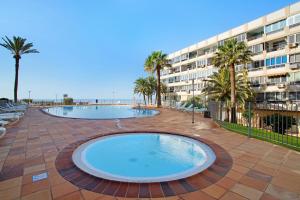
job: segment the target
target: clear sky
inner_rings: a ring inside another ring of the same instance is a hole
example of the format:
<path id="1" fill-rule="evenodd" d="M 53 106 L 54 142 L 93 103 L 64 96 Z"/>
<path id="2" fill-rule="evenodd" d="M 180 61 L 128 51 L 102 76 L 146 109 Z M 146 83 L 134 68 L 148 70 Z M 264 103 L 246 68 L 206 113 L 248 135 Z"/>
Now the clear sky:
<path id="1" fill-rule="evenodd" d="M 0 37 L 18 35 L 30 40 L 41 53 L 22 56 L 20 65 L 19 98 L 28 98 L 28 90 L 32 91 L 32 98 L 55 98 L 56 93 L 60 98 L 64 92 L 75 98 L 111 98 L 114 90 L 116 98 L 131 98 L 134 79 L 147 74 L 143 71 L 143 64 L 146 56 L 155 50 L 162 50 L 167 53 L 180 49 L 274 11 L 297 1 L 293 0 L 229 0 L 223 1 L 199 0 L 68 0 L 0 0 L 1 5 L 0 20 Z M 10 53 L 1 47 L 0 52 L 0 97 L 13 97 L 14 68 L 14 61 Z"/>

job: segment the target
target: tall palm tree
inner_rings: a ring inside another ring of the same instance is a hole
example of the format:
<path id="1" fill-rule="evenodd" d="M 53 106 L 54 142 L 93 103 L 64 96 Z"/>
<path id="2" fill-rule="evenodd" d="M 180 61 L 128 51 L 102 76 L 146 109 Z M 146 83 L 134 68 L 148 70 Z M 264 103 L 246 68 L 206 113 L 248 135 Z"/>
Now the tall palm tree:
<path id="1" fill-rule="evenodd" d="M 223 46 L 219 46 L 215 55 L 213 58 L 213 64 L 217 67 L 222 67 L 229 68 L 230 74 L 230 78 L 231 92 L 230 96 L 231 102 L 231 121 L 232 123 L 236 123 L 236 93 L 235 66 L 241 64 L 245 64 L 251 62 L 251 57 L 252 53 L 248 48 L 245 42 L 239 42 L 238 43 L 236 39 L 232 39 L 225 41 L 225 42 Z"/>
<path id="2" fill-rule="evenodd" d="M 146 79 L 144 78 L 139 78 L 133 83 L 135 83 L 134 92 L 135 94 L 139 94 L 143 96 L 144 103 L 146 106 L 146 96 L 148 92 L 148 84 Z"/>
<path id="3" fill-rule="evenodd" d="M 154 76 L 150 76 L 146 78 L 147 84 L 147 91 L 148 103 L 152 104 L 152 97 L 155 93 L 156 95 L 156 80 Z"/>
<path id="4" fill-rule="evenodd" d="M 229 112 L 231 107 L 230 103 L 231 99 L 231 83 L 230 70 L 227 68 L 222 68 L 217 72 L 216 72 L 212 75 L 208 81 L 208 85 L 207 83 L 206 86 L 202 91 L 204 95 L 208 95 L 209 99 L 213 100 L 218 101 L 224 102 L 226 107 L 227 118 L 229 121 Z M 247 77 L 247 70 L 244 70 L 241 74 L 235 75 L 236 85 L 236 98 L 237 102 L 241 108 L 243 108 L 245 104 L 246 101 L 253 97 L 253 91 L 251 88 L 250 83 Z"/>
<path id="5" fill-rule="evenodd" d="M 161 51 L 155 51 L 150 55 L 148 56 L 145 62 L 144 67 L 145 71 L 152 73 L 156 73 L 157 83 L 156 89 L 157 91 L 156 96 L 157 94 L 157 107 L 160 107 L 161 105 L 161 88 L 160 83 L 161 85 L 160 76 L 160 72 L 163 68 L 172 66 L 167 58 L 167 54 L 166 54 Z"/>
<path id="6" fill-rule="evenodd" d="M 37 50 L 32 48 L 34 44 L 30 43 L 26 43 L 26 39 L 24 38 L 13 36 L 13 38 L 12 40 L 5 36 L 6 37 L 1 39 L 5 42 L 0 44 L 0 45 L 9 50 L 13 55 L 14 60 L 15 58 L 15 75 L 14 94 L 14 101 L 16 104 L 18 97 L 17 99 L 18 87 L 19 67 L 19 60 L 20 60 L 22 55 L 24 54 L 35 53 L 39 53 Z"/>

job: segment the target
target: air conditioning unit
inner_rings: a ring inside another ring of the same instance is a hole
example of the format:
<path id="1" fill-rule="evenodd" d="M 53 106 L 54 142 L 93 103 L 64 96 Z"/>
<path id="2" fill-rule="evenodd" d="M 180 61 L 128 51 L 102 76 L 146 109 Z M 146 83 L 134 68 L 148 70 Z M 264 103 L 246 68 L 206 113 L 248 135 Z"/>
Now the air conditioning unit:
<path id="1" fill-rule="evenodd" d="M 279 84 L 276 86 L 280 89 L 281 88 L 285 88 L 287 86 L 284 84 Z"/>
<path id="2" fill-rule="evenodd" d="M 290 69 L 295 70 L 295 69 L 299 69 L 300 67 L 300 63 L 291 63 L 290 65 Z"/>
<path id="3" fill-rule="evenodd" d="M 298 47 L 298 43 L 290 43 L 288 44 L 289 48 L 294 48 Z"/>

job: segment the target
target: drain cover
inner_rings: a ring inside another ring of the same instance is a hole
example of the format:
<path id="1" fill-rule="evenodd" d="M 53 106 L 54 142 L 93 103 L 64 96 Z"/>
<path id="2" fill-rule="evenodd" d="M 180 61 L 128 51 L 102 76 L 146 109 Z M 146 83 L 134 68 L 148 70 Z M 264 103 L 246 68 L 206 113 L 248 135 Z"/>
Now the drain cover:
<path id="1" fill-rule="evenodd" d="M 32 178 L 32 182 L 34 182 L 42 180 L 48 178 L 48 173 L 46 172 L 36 175 L 33 175 Z"/>

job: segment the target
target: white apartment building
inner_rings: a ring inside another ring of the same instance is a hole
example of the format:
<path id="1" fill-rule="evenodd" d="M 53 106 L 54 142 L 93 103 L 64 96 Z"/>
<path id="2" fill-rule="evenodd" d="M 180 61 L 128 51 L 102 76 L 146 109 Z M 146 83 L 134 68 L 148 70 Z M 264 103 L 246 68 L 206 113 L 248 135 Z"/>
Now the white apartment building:
<path id="1" fill-rule="evenodd" d="M 300 101 L 300 1 L 274 12 L 210 38 L 167 55 L 172 62 L 172 67 L 161 71 L 161 79 L 166 84 L 171 95 L 167 95 L 164 100 L 165 102 L 171 99 L 179 101 L 186 101 L 192 94 L 192 79 L 195 80 L 194 94 L 198 96 L 205 85 L 205 80 L 217 70 L 212 64 L 212 58 L 218 46 L 223 44 L 228 39 L 235 38 L 239 41 L 245 41 L 253 53 L 253 62 L 247 66 L 249 79 L 253 88 L 256 93 L 256 100 L 259 102 L 265 101 L 270 102 L 290 102 Z M 238 72 L 242 66 L 236 66 Z"/>

